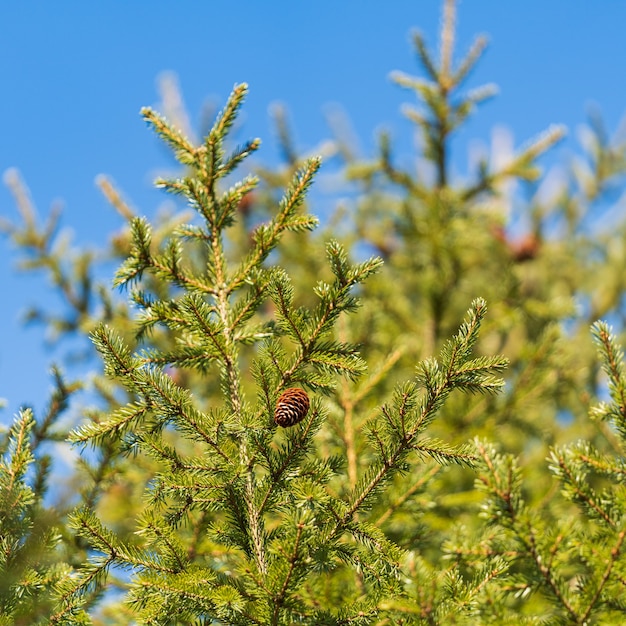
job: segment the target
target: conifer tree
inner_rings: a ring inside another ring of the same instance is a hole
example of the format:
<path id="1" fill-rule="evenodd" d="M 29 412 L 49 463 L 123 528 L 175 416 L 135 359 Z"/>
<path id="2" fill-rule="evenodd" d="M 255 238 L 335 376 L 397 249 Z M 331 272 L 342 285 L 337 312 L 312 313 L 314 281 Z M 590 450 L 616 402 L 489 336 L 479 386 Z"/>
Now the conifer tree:
<path id="1" fill-rule="evenodd" d="M 178 226 L 159 251 L 151 245 L 151 229 L 144 219 L 131 220 L 131 254 L 116 273 L 116 284 L 132 287 L 132 299 L 139 309 L 138 336 L 143 337 L 159 324 L 172 334 L 174 348 L 134 352 L 114 330 L 100 325 L 92 335 L 109 376 L 119 379 L 134 399 L 100 422 L 84 425 L 72 434 L 73 442 L 99 441 L 111 436 L 122 439 L 122 449 L 154 458 L 160 469 L 149 486 L 149 500 L 138 522 L 142 544 L 121 542 L 86 506 L 72 514 L 71 525 L 100 554 L 78 575 L 61 584 L 61 607 L 52 622 L 83 619 L 82 602 L 101 585 L 109 568 L 132 568 L 129 604 L 146 624 L 218 619 L 230 623 L 336 623 L 357 619 L 365 623 L 377 615 L 379 599 L 400 593 L 398 579 L 402 552 L 366 519 L 370 501 L 406 465 L 409 456 L 431 457 L 440 462 L 472 463 L 471 453 L 421 436 L 453 388 L 489 392 L 501 385 L 494 376 L 504 365 L 503 359 L 471 356 L 485 308 L 484 301 L 476 300 L 457 336 L 443 349 L 440 361 L 423 361 L 415 380 L 397 386 L 394 399 L 369 426 L 370 470 L 347 491 L 340 457 L 314 451 L 314 438 L 326 416 L 318 394 L 331 392 L 337 373 L 354 379 L 365 367 L 352 345 L 333 339 L 333 329 L 340 316 L 357 308 L 352 290 L 380 267 L 378 258 L 352 265 L 336 240 L 325 246 L 334 281 L 316 284 L 316 307 L 297 306 L 296 291 L 285 269 L 263 264 L 284 232 L 311 229 L 316 219 L 297 210 L 320 162 L 311 159 L 294 177 L 273 220 L 256 228 L 247 257 L 230 262 L 225 234 L 243 198 L 257 183 L 250 177 L 220 192 L 218 185 L 259 143 L 253 140 L 227 155 L 223 143 L 247 89 L 239 84 L 201 146 L 195 146 L 150 109 L 143 114 L 191 172 L 183 178 L 158 181 L 167 191 L 183 195 L 201 218 L 201 223 Z M 220 387 L 206 401 L 177 384 L 163 368 L 173 366 L 219 377 Z M 307 400 L 300 414 L 284 423 L 278 415 L 296 391 Z M 326 588 L 343 589 L 343 600 L 331 610 L 319 604 Z M 146 291 L 141 278 L 149 273 L 171 288 Z M 255 314 L 268 299 L 273 305 L 275 319 L 256 319 Z M 247 362 L 256 388 L 240 369 Z M 314 395 L 310 409 L 305 389 Z M 291 429 L 284 433 L 274 422 Z M 248 399 L 253 388 L 257 400 Z"/>
<path id="2" fill-rule="evenodd" d="M 412 38 L 423 75 L 393 74 L 394 82 L 416 94 L 419 106 L 404 109 L 423 142 L 416 159 L 427 167 L 401 169 L 391 136 L 382 135 L 374 159 L 357 154 L 339 127 L 331 147 L 343 162 L 346 183 L 360 190 L 353 204 L 339 208 L 319 230 L 307 195 L 321 160 L 300 155 L 282 109 L 275 110 L 283 167 L 247 166 L 259 140 L 234 145 L 231 133 L 248 87 L 238 84 L 202 141 L 195 140 L 184 113 L 165 104 L 169 119 L 148 108 L 141 115 L 174 153 L 180 173 L 156 184 L 181 200 L 181 210 L 154 220 L 136 216 L 110 179 L 100 177 L 99 186 L 128 225 L 112 239 L 108 255 L 120 263 L 113 283 L 124 291 L 119 299 L 96 281 L 97 259 L 89 249 L 70 256 L 56 239 L 56 212 L 42 226 L 16 171 L 7 175 L 24 223 L 3 225 L 25 256 L 26 269 L 46 269 L 67 307 L 63 315 L 38 308 L 30 313 L 58 338 L 90 335 L 97 357 L 86 343 L 84 368 L 101 361 L 105 372 L 74 384 L 54 368 L 55 391 L 45 416 L 24 409 L 1 443 L 2 623 L 291 624 L 420 624 L 619 623 L 623 614 L 623 358 L 618 339 L 602 321 L 592 327 L 600 358 L 593 352 L 588 327 L 601 317 L 623 327 L 625 221 L 616 218 L 607 231 L 592 227 L 605 192 L 621 182 L 625 169 L 623 142 L 609 138 L 598 117 L 592 118 L 584 158 L 577 160 L 557 192 L 546 198 L 536 159 L 564 134 L 560 126 L 550 128 L 506 160 L 488 155 L 461 180 L 451 170 L 451 138 L 481 102 L 495 94 L 492 86 L 461 92 L 487 41 L 479 37 L 462 60 L 454 63 L 454 2 L 445 0 L 438 60 L 418 33 Z M 69 438 L 81 452 L 72 485 L 77 497 L 49 504 L 45 443 L 67 438 L 60 421 L 71 395 L 88 384 L 94 408 L 85 409 Z M 525 213 L 529 231 L 517 234 L 509 227 L 513 211 Z M 514 181 L 525 181 L 529 201 L 510 194 Z"/>

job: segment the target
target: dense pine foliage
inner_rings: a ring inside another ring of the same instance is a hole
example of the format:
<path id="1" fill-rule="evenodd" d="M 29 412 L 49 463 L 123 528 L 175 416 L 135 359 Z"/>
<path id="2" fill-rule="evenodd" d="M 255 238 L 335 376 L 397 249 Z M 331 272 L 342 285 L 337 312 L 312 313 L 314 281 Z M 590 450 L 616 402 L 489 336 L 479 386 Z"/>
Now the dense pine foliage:
<path id="1" fill-rule="evenodd" d="M 570 168 L 554 194 L 539 193 L 547 179 L 535 161 L 565 133 L 559 126 L 547 129 L 506 159 L 489 153 L 460 180 L 451 175 L 451 140 L 480 103 L 495 94 L 492 86 L 462 91 L 486 44 L 480 37 L 458 64 L 453 64 L 455 3 L 446 0 L 438 59 L 418 33 L 413 38 L 421 75 L 393 74 L 395 82 L 418 100 L 403 111 L 422 141 L 414 169 L 402 169 L 391 138 L 382 133 L 375 156 L 359 155 L 337 127 L 331 150 L 351 192 L 321 227 L 309 194 L 322 160 L 298 155 L 283 110 L 275 115 L 284 164 L 264 166 L 258 138 L 236 144 L 233 129 L 249 87 L 237 84 L 202 141 L 193 142 L 175 119 L 145 108 L 141 115 L 177 160 L 177 174 L 155 183 L 177 199 L 178 212 L 151 219 L 136 215 L 111 180 L 99 178 L 101 189 L 126 222 L 103 255 L 86 250 L 69 254 L 58 241 L 56 213 L 41 224 L 16 171 L 7 176 L 23 221 L 3 224 L 27 270 L 47 271 L 66 308 L 61 313 L 40 309 L 30 312 L 60 342 L 90 337 L 78 379 L 69 381 L 61 366 L 53 369 L 54 392 L 44 414 L 23 409 L 0 439 L 0 624 L 336 624 L 616 624 L 626 620 L 626 491 L 626 379 L 623 350 L 626 220 L 599 223 L 597 208 L 611 201 L 604 193 L 622 182 L 626 167 L 626 146 L 610 139 L 597 118 L 591 121 L 586 152 Z M 48 443 L 69 442 L 79 453 L 72 475 L 56 478 Z M 118 263 L 115 275 L 99 283 L 101 259 Z M 524 199 L 511 191 L 516 181 L 527 186 Z M 529 225 L 523 233 L 510 228 L 514 221 Z"/>

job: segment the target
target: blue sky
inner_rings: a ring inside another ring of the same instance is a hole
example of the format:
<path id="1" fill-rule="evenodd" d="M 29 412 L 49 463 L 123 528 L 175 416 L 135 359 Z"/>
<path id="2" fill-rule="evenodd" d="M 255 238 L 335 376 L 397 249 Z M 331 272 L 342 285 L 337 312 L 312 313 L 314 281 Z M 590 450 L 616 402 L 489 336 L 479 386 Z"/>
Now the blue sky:
<path id="1" fill-rule="evenodd" d="M 72 229 L 75 243 L 101 245 L 122 222 L 97 190 L 93 179 L 102 172 L 112 177 L 138 212 L 152 216 L 163 195 L 150 187 L 154 172 L 170 163 L 166 152 L 138 116 L 141 106 L 157 104 L 156 78 L 162 71 L 175 71 L 194 123 L 207 99 L 222 104 L 235 82 L 249 82 L 251 92 L 245 107 L 243 135 L 262 137 L 261 159 L 271 163 L 277 156 L 268 109 L 276 100 L 287 105 L 299 148 L 310 150 L 330 135 L 323 112 L 326 105 L 336 102 L 348 113 L 365 152 L 371 154 L 376 131 L 385 126 L 398 139 L 407 138 L 411 126 L 399 114 L 399 105 L 412 97 L 389 82 L 390 70 L 417 71 L 409 35 L 414 27 L 423 32 L 431 46 L 437 46 L 441 7 L 439 0 L 342 1 L 334 0 L 300 1 L 129 2 L 27 1 L 0 4 L 0 74 L 2 78 L 0 172 L 18 167 L 42 216 L 57 199 L 64 202 L 63 226 Z M 455 160 L 462 169 L 469 142 L 476 137 L 487 141 L 494 126 L 508 125 L 518 145 L 555 122 L 569 127 L 570 137 L 554 151 L 552 159 L 562 158 L 576 149 L 575 128 L 584 121 L 588 104 L 598 103 L 610 128 L 614 130 L 626 109 L 626 1 L 528 0 L 521 2 L 494 0 L 464 0 L 459 4 L 457 57 L 466 50 L 476 34 L 486 33 L 491 43 L 467 87 L 495 81 L 501 94 L 483 106 L 458 139 Z M 0 238 L 0 282 L 4 299 L 0 312 L 0 396 L 8 400 L 7 408 L 0 410 L 0 423 L 8 423 L 21 403 L 32 403 L 40 411 L 50 386 L 47 370 L 56 352 L 44 349 L 41 327 L 23 327 L 19 317 L 30 303 L 54 300 L 43 277 L 15 274 L 15 252 L 4 238 Z M 0 187 L 0 216 L 16 218 L 14 202 L 4 186 Z"/>

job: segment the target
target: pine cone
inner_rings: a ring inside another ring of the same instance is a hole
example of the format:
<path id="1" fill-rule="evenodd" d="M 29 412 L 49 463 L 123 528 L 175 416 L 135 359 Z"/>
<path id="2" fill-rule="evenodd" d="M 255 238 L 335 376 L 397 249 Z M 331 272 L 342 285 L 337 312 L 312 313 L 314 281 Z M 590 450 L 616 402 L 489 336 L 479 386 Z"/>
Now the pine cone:
<path id="1" fill-rule="evenodd" d="M 275 423 L 282 427 L 287 427 L 295 425 L 304 419 L 308 412 L 310 406 L 310 402 L 307 394 L 302 388 L 289 388 L 282 393 L 277 401 L 274 418 Z"/>

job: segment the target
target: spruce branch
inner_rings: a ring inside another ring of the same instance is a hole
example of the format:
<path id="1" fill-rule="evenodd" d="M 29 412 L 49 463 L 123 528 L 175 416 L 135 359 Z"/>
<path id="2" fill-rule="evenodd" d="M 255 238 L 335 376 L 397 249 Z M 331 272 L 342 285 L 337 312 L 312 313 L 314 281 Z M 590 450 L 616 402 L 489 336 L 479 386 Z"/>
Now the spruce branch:
<path id="1" fill-rule="evenodd" d="M 306 194 L 321 164 L 320 159 L 316 158 L 307 161 L 301 170 L 296 172 L 284 196 L 280 201 L 278 214 L 267 224 L 260 225 L 254 232 L 254 239 L 255 247 L 242 262 L 229 286 L 229 293 L 233 292 L 250 279 L 251 274 L 266 260 L 269 254 L 277 245 L 282 234 L 286 231 L 300 232 L 314 229 L 319 221 L 312 215 L 299 215 L 298 210 L 302 205 Z"/>
<path id="2" fill-rule="evenodd" d="M 320 424 L 321 415 L 318 409 L 314 408 L 307 417 L 302 427 L 298 429 L 292 429 L 289 434 L 285 443 L 278 446 L 276 450 L 271 455 L 267 455 L 266 459 L 271 479 L 263 485 L 265 493 L 260 501 L 259 512 L 262 514 L 279 489 L 284 485 L 285 478 L 289 472 L 295 470 L 312 447 L 312 438 Z"/>
<path id="3" fill-rule="evenodd" d="M 96 422 L 86 423 L 79 426 L 68 436 L 71 443 L 79 443 L 83 444 L 91 442 L 95 445 L 100 440 L 113 433 L 120 433 L 132 427 L 132 423 L 140 420 L 145 417 L 148 411 L 148 406 L 144 403 L 137 404 L 133 403 L 121 407 L 111 414 L 109 418 L 103 422 Z"/>
<path id="4" fill-rule="evenodd" d="M 116 209 L 123 218 L 130 222 L 135 217 L 135 213 L 133 210 L 122 197 L 120 192 L 110 178 L 104 175 L 98 175 L 95 182 L 111 205 Z"/>
<path id="5" fill-rule="evenodd" d="M 607 560 L 605 569 L 593 595 L 589 600 L 587 607 L 583 612 L 581 618 L 581 624 L 586 624 L 594 608 L 597 606 L 613 572 L 623 553 L 622 549 L 626 535 L 626 529 L 623 529 L 618 533 L 616 541 L 610 551 L 610 558 Z M 623 587 L 624 581 L 622 578 L 620 587 Z"/>
<path id="6" fill-rule="evenodd" d="M 451 70 L 455 33 L 455 25 L 456 13 L 454 0 L 445 0 L 444 5 L 441 34 L 440 67 L 440 76 L 444 79 L 449 80 Z"/>
<path id="7" fill-rule="evenodd" d="M 598 419 L 608 419 L 612 421 L 620 434 L 623 442 L 626 441 L 626 378 L 624 374 L 624 354 L 622 349 L 616 342 L 611 328 L 605 322 L 597 322 L 592 327 L 592 334 L 599 349 L 603 369 L 608 378 L 608 387 L 612 403 L 602 403 L 593 409 L 592 416 Z"/>
<path id="8" fill-rule="evenodd" d="M 436 81 L 438 77 L 438 71 L 425 43 L 423 35 L 419 32 L 414 32 L 412 38 L 420 62 L 426 71 L 431 80 Z"/>
<path id="9" fill-rule="evenodd" d="M 534 521 L 523 500 L 521 493 L 522 480 L 520 470 L 510 455 L 504 456 L 497 454 L 494 448 L 477 441 L 476 449 L 482 459 L 487 472 L 486 476 L 481 476 L 479 485 L 489 493 L 490 499 L 485 506 L 492 523 L 499 524 L 510 531 L 522 548 L 522 553 L 530 560 L 544 588 L 563 609 L 572 623 L 583 624 L 577 607 L 572 598 L 567 585 L 557 568 L 551 566 L 551 560 L 543 547 L 543 542 L 540 538 L 541 532 L 534 526 Z M 536 583 L 531 574 L 526 579 L 526 584 L 532 586 Z"/>
<path id="10" fill-rule="evenodd" d="M 46 494 L 46 478 L 51 465 L 48 455 L 38 458 L 35 454 L 37 444 L 35 433 L 37 426 L 33 413 L 29 408 L 20 411 L 9 430 L 0 440 L 0 561 L 2 576 L 0 583 L 0 622 L 7 625 L 21 623 L 27 618 L 39 622 L 48 616 L 51 606 L 49 594 L 66 569 L 61 554 L 64 547 L 60 530 L 57 526 L 61 513 L 43 505 Z"/>
<path id="11" fill-rule="evenodd" d="M 452 79 L 453 84 L 461 85 L 482 56 L 488 44 L 488 37 L 484 36 L 479 36 L 475 39 L 463 60 L 459 64 L 454 73 Z"/>
<path id="12" fill-rule="evenodd" d="M 183 431 L 190 432 L 208 445 L 229 464 L 230 460 L 218 443 L 207 430 L 205 425 L 211 422 L 203 414 L 193 407 L 189 392 L 176 386 L 170 377 L 145 365 L 140 358 L 131 356 L 131 351 L 113 331 L 105 327 L 99 327 L 93 334 L 94 343 L 105 361 L 105 372 L 114 377 L 119 377 L 130 392 L 139 393 L 143 398 L 143 405 L 157 418 L 157 423 L 161 428 L 169 423 L 173 423 Z M 113 417 L 104 427 L 83 427 L 72 434 L 72 440 L 84 443 L 89 435 L 100 436 L 111 430 L 128 425 L 132 419 L 146 415 L 145 411 L 135 411 L 132 406 Z"/>
<path id="13" fill-rule="evenodd" d="M 564 495 L 583 506 L 589 518 L 600 521 L 613 529 L 617 528 L 623 513 L 622 508 L 616 508 L 612 498 L 607 498 L 607 494 L 598 493 L 588 481 L 588 474 L 589 468 L 584 457 L 580 455 L 580 449 L 575 446 L 561 451 L 556 447 L 551 453 L 550 458 L 551 462 L 550 467 L 554 473 L 563 483 L 563 489 Z M 597 452 L 585 446 L 592 457 L 597 457 Z"/>
<path id="14" fill-rule="evenodd" d="M 31 433 L 35 426 L 35 420 L 30 410 L 25 410 L 18 416 L 9 432 L 2 449 L 3 457 L 0 467 L 0 486 L 0 509 L 3 513 L 2 518 L 2 525 L 7 525 L 4 531 L 9 532 L 9 521 L 13 517 L 9 515 L 12 509 L 23 510 L 33 501 L 34 495 L 29 487 L 24 484 L 24 477 L 29 467 L 35 460 L 31 450 Z"/>
<path id="15" fill-rule="evenodd" d="M 286 273 L 275 272 L 270 289 L 270 294 L 277 308 L 279 326 L 298 346 L 291 359 L 291 363 L 286 370 L 281 370 L 281 388 L 297 380 L 296 374 L 308 364 L 314 365 L 318 371 L 328 370 L 354 376 L 360 373 L 364 368 L 353 350 L 347 346 L 325 341 L 325 337 L 329 334 L 341 313 L 352 311 L 358 306 L 358 301 L 351 293 L 353 287 L 364 281 L 381 267 L 382 259 L 372 258 L 365 262 L 355 265 L 349 265 L 344 249 L 335 240 L 327 243 L 327 256 L 336 280 L 332 283 L 319 282 L 315 289 L 320 301 L 315 311 L 295 310 L 293 306 L 294 290 Z M 325 379 L 321 377 L 318 381 L 320 386 L 326 386 Z"/>
<path id="16" fill-rule="evenodd" d="M 221 178 L 227 175 L 239 166 L 243 161 L 260 147 L 260 139 L 255 139 L 247 142 L 243 145 L 238 147 L 229 155 L 216 174 Z"/>
<path id="17" fill-rule="evenodd" d="M 454 338 L 444 346 L 440 355 L 441 363 L 433 359 L 422 362 L 418 367 L 417 382 L 396 386 L 393 406 L 382 406 L 381 412 L 383 419 L 372 420 L 367 426 L 368 436 L 377 453 L 376 460 L 349 496 L 345 511 L 338 519 L 329 536 L 336 534 L 382 487 L 394 474 L 401 470 L 409 451 L 416 449 L 440 462 L 454 462 L 471 465 L 476 458 L 465 450 L 454 450 L 444 445 L 419 444 L 418 437 L 431 422 L 453 389 L 474 392 L 478 390 L 487 393 L 492 393 L 504 384 L 492 377 L 506 366 L 506 360 L 501 358 L 487 360 L 476 371 L 476 378 L 466 378 L 460 375 L 470 359 L 471 350 L 476 341 L 480 325 L 486 310 L 485 302 L 479 299 L 474 301 L 465 321 Z M 420 397 L 419 388 L 424 389 L 424 395 Z"/>
<path id="18" fill-rule="evenodd" d="M 235 121 L 239 110 L 243 103 L 248 91 L 248 85 L 245 83 L 235 84 L 223 110 L 219 112 L 213 125 L 205 140 L 206 146 L 219 144 L 228 133 Z"/>
<path id="19" fill-rule="evenodd" d="M 19 265 L 20 269 L 34 271 L 44 270 L 65 305 L 65 311 L 61 313 L 47 311 L 38 304 L 34 306 L 27 312 L 26 320 L 45 324 L 53 341 L 80 330 L 84 326 L 92 324 L 92 312 L 97 289 L 94 285 L 93 273 L 94 253 L 86 250 L 74 251 L 69 249 L 70 239 L 68 235 L 58 231 L 61 214 L 61 205 L 55 204 L 50 211 L 47 220 L 40 224 L 38 214 L 28 189 L 16 169 L 10 169 L 5 174 L 4 179 L 15 199 L 22 223 L 14 224 L 6 220 L 0 220 L 0 231 L 5 231 L 22 251 L 23 257 Z M 101 299 L 106 307 L 107 299 L 104 295 Z"/>
<path id="20" fill-rule="evenodd" d="M 490 172 L 485 169 L 481 170 L 479 180 L 473 185 L 464 190 L 461 198 L 465 201 L 469 201 L 484 192 L 491 190 L 498 182 L 507 178 L 514 177 L 531 181 L 536 180 L 541 172 L 533 162 L 567 135 L 565 127 L 560 125 L 552 125 L 536 138 L 532 140 L 517 153 L 510 162 L 495 172 Z"/>
<path id="21" fill-rule="evenodd" d="M 196 160 L 196 150 L 190 141 L 185 137 L 181 131 L 173 126 L 163 117 L 148 107 L 143 107 L 140 112 L 143 118 L 164 141 L 173 148 L 177 160 L 186 165 L 192 165 Z"/>

